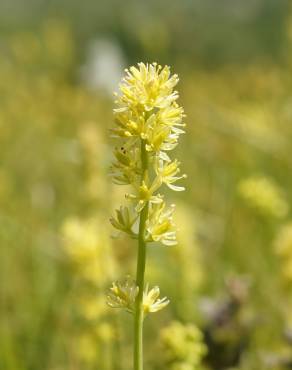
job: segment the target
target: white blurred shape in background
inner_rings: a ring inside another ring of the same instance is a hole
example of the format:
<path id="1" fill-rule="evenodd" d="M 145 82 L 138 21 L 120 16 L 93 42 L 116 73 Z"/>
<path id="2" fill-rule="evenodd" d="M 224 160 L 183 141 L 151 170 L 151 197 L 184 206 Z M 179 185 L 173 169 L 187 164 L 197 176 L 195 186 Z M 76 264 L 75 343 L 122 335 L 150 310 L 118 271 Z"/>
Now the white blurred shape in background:
<path id="1" fill-rule="evenodd" d="M 125 62 L 123 52 L 119 44 L 111 39 L 99 39 L 91 42 L 87 51 L 85 63 L 81 69 L 81 79 L 87 87 L 93 90 L 98 90 L 111 95 L 116 88 L 122 76 L 125 66 Z"/>

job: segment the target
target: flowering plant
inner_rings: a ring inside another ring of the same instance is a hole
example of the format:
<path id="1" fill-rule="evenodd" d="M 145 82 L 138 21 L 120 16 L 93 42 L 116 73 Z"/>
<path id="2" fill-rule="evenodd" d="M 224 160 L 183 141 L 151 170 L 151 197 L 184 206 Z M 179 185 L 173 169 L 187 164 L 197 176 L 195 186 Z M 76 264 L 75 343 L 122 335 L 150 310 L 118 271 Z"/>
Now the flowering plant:
<path id="1" fill-rule="evenodd" d="M 112 134 L 123 142 L 114 152 L 115 160 L 111 168 L 111 173 L 114 183 L 121 185 L 131 185 L 133 191 L 125 196 L 130 201 L 130 205 L 121 207 L 116 212 L 116 217 L 111 218 L 111 223 L 119 232 L 123 232 L 138 240 L 138 248 L 136 282 L 128 278 L 122 282 L 114 282 L 108 297 L 108 303 L 111 307 L 118 308 L 122 307 L 134 314 L 135 319 L 134 328 L 134 370 L 142 370 L 143 366 L 142 346 L 143 336 L 143 320 L 147 313 L 156 312 L 164 308 L 170 301 L 166 298 L 159 299 L 160 291 L 158 285 L 149 291 L 148 284 L 145 290 L 144 276 L 146 261 L 146 243 L 159 242 L 167 246 L 176 244 L 176 228 L 173 220 L 174 204 L 167 208 L 163 195 L 158 192 L 165 185 L 175 191 L 183 191 L 184 187 L 175 185 L 176 181 L 186 176 L 180 175 L 179 162 L 175 160 L 171 160 L 168 154 L 176 145 L 185 125 L 182 121 L 184 117 L 184 110 L 177 103 L 178 93 L 174 89 L 179 80 L 177 75 L 171 75 L 169 66 L 162 67 L 155 63 L 149 64 L 139 63 L 137 67 L 133 66 L 126 70 L 126 74 L 120 85 L 120 94 L 115 93 L 117 106 L 114 110 L 116 127 L 112 129 Z"/>

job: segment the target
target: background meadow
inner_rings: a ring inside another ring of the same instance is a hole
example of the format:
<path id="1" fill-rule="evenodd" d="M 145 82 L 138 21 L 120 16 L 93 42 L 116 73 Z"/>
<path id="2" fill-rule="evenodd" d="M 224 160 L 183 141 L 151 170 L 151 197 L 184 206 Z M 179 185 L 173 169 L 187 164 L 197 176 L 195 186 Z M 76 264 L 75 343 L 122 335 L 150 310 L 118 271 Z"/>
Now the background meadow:
<path id="1" fill-rule="evenodd" d="M 145 338 L 146 369 L 157 370 L 267 370 L 286 370 L 292 367 L 292 220 L 291 215 L 292 185 L 292 9 L 288 0 L 249 0 L 148 1 L 78 1 L 1 0 L 0 6 L 0 370 L 131 370 L 132 342 L 132 318 L 127 313 L 110 310 L 105 303 L 106 292 L 113 280 L 135 272 L 136 244 L 127 238 L 117 239 L 108 219 L 123 200 L 124 188 L 112 184 L 108 174 L 115 142 L 108 135 L 112 124 L 113 93 L 125 67 L 140 61 L 167 64 L 180 76 L 180 102 L 187 114 L 187 131 L 175 153 L 187 175 L 185 192 L 167 196 L 177 205 L 176 222 L 179 227 L 179 245 L 174 247 L 149 246 L 146 279 L 152 285 L 158 284 L 171 303 L 166 309 L 147 319 Z"/>

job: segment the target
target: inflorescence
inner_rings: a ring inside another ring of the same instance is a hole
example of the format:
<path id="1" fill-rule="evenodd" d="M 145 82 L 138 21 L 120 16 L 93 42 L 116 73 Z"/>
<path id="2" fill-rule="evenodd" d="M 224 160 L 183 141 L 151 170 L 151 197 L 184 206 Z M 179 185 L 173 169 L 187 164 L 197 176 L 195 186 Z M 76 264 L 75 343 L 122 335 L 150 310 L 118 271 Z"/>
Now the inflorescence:
<path id="1" fill-rule="evenodd" d="M 116 106 L 114 110 L 115 126 L 112 130 L 113 136 L 121 140 L 121 145 L 114 150 L 115 159 L 110 170 L 114 183 L 121 185 L 131 185 L 132 192 L 125 194 L 130 203 L 116 210 L 116 216 L 110 219 L 113 226 L 119 231 L 127 234 L 134 239 L 139 239 L 139 224 L 143 209 L 147 207 L 145 227 L 143 238 L 146 243 L 159 242 L 167 246 L 176 245 L 176 227 L 173 220 L 174 205 L 167 207 L 163 196 L 160 192 L 164 185 L 175 191 L 183 191 L 184 187 L 176 185 L 176 181 L 186 177 L 186 175 L 180 175 L 179 162 L 170 158 L 168 153 L 175 148 L 185 125 L 182 121 L 185 116 L 183 108 L 177 104 L 178 94 L 174 89 L 179 80 L 177 75 L 171 75 L 169 66 L 162 67 L 155 63 L 149 64 L 139 63 L 137 67 L 133 66 L 125 70 L 126 74 L 120 85 L 120 94 L 116 93 Z M 122 307 L 133 313 L 135 299 L 139 290 L 134 281 L 128 278 L 122 282 L 114 283 L 108 296 L 108 304 L 112 307 Z M 155 287 L 148 292 L 148 285 L 143 295 L 143 306 L 144 312 L 155 312 L 165 307 L 170 302 L 165 298 L 159 299 L 159 288 Z M 148 165 L 145 171 L 145 161 Z"/>

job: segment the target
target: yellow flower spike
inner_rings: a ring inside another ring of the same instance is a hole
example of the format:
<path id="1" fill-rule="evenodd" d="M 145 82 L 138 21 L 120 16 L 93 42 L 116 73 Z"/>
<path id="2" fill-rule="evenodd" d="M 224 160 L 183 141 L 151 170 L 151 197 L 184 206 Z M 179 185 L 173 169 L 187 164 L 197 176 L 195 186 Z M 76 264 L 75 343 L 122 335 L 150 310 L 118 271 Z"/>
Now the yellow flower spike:
<path id="1" fill-rule="evenodd" d="M 143 364 L 142 338 L 143 334 L 143 318 L 146 313 L 159 311 L 169 303 L 168 298 L 159 299 L 159 288 L 155 287 L 148 292 L 148 285 L 144 292 L 144 277 L 146 262 L 146 248 L 148 242 L 159 242 L 165 245 L 176 245 L 176 229 L 172 219 L 174 205 L 167 209 L 162 196 L 158 192 L 163 184 L 176 191 L 184 190 L 184 188 L 172 184 L 186 175 L 179 176 L 179 164 L 178 160 L 172 161 L 167 153 L 175 148 L 185 125 L 182 121 L 185 115 L 183 109 L 177 104 L 178 94 L 174 89 L 178 81 L 178 76 L 170 74 L 169 66 L 162 67 L 156 63 L 149 64 L 139 63 L 125 70 L 126 74 L 120 85 L 120 93 L 116 95 L 114 114 L 116 127 L 112 130 L 113 135 L 121 140 L 123 145 L 120 150 L 115 151 L 115 161 L 111 169 L 114 182 L 121 185 L 132 185 L 132 191 L 124 196 L 134 203 L 132 208 L 122 207 L 117 212 L 117 217 L 110 220 L 115 228 L 128 234 L 138 240 L 138 248 L 136 278 L 137 291 L 129 285 L 114 284 L 109 295 L 109 302 L 112 307 L 123 307 L 134 313 L 134 370 L 142 370 Z M 135 295 L 135 302 L 131 301 Z"/>

